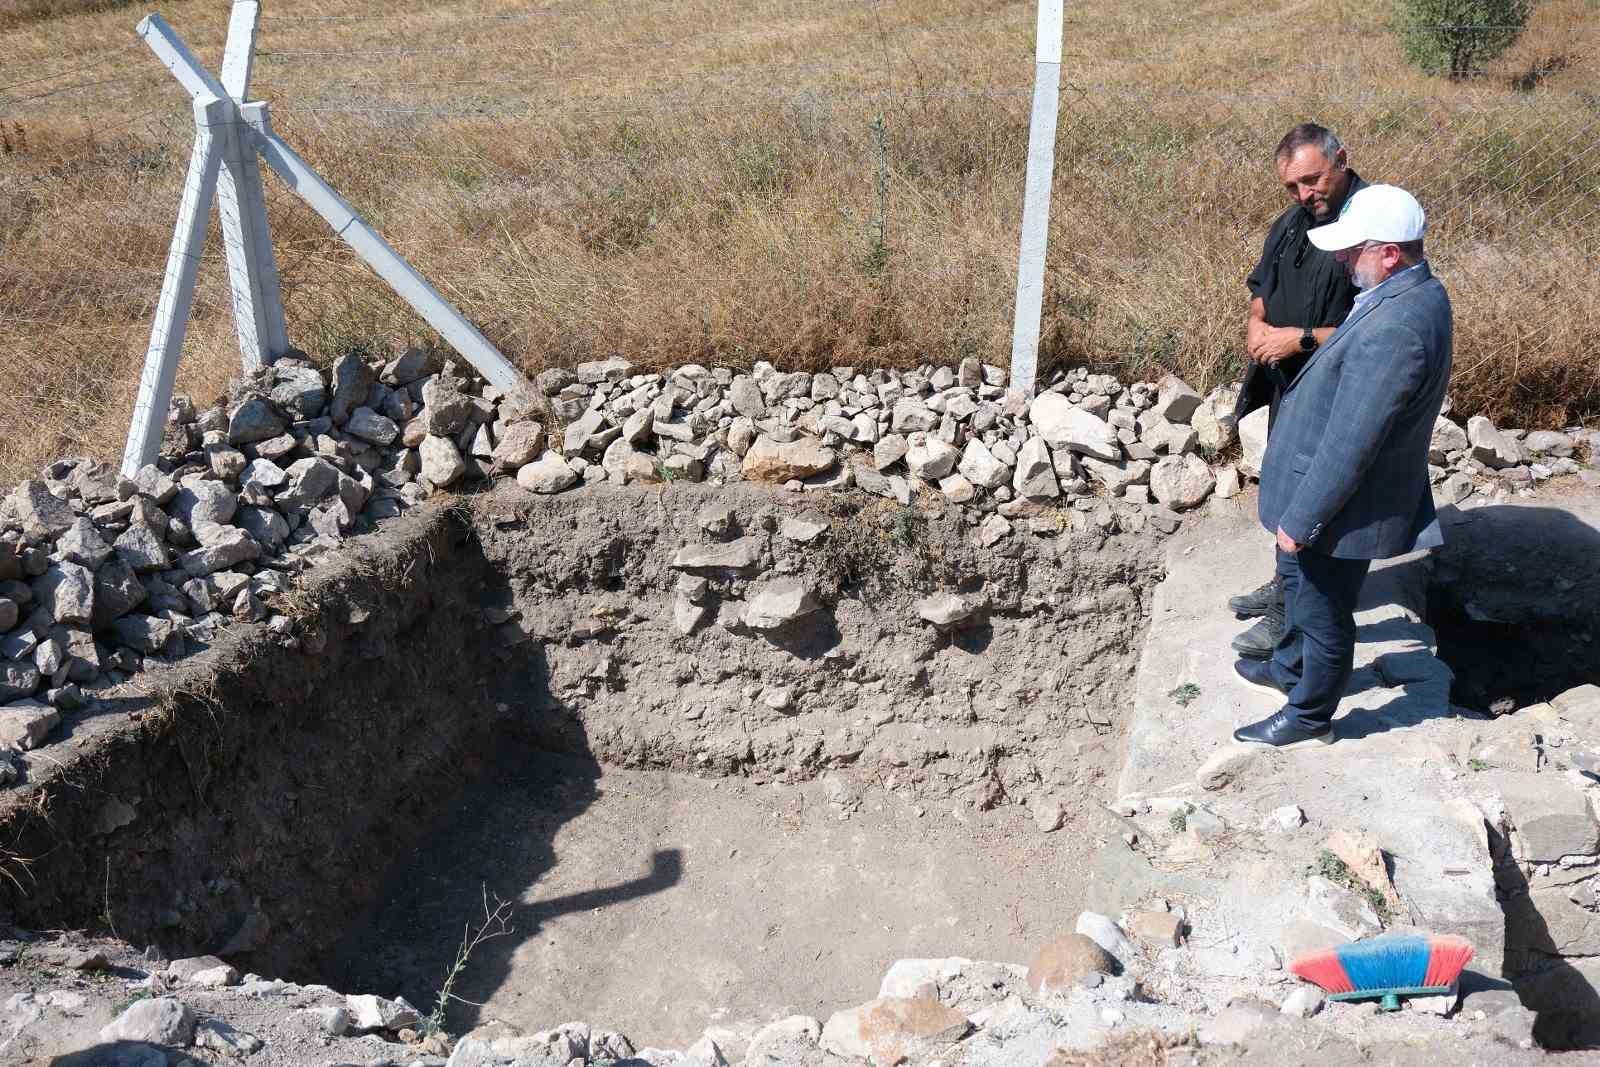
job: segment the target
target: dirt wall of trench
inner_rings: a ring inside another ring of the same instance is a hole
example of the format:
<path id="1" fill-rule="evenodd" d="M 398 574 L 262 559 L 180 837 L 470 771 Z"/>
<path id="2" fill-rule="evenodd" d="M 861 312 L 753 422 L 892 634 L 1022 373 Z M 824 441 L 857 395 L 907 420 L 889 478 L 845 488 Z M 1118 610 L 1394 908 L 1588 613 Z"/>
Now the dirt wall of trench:
<path id="1" fill-rule="evenodd" d="M 301 584 L 293 639 L 244 626 L 198 657 L 135 682 L 67 719 L 57 741 L 33 754 L 28 779 L 0 799 L 0 847 L 5 850 L 0 914 L 21 926 L 106 930 L 174 956 L 213 951 L 262 974 L 314 976 L 318 958 L 398 874 L 394 866 L 504 737 L 607 765 L 773 780 L 844 774 L 909 795 L 975 805 L 1059 803 L 1069 822 L 1086 813 L 1116 759 L 1122 710 L 1160 558 L 1148 535 L 1108 537 L 1063 511 L 1053 536 L 1014 535 L 990 546 L 964 513 L 734 487 L 596 488 L 553 500 L 506 486 L 475 498 L 432 502 L 360 542 Z M 801 579 L 817 608 L 772 631 L 747 626 L 750 602 L 775 578 Z M 982 607 L 958 627 L 942 631 L 919 616 L 918 604 L 941 591 Z M 738 568 L 682 566 L 685 555 L 735 544 L 744 555 Z"/>

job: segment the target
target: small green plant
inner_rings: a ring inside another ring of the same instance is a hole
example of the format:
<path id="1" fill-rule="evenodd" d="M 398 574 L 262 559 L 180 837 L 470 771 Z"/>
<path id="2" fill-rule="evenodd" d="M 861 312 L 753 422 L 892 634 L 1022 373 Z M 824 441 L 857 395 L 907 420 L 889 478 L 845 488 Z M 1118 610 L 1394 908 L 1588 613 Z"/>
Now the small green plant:
<path id="1" fill-rule="evenodd" d="M 1193 682 L 1186 682 L 1171 690 L 1168 695 L 1181 707 L 1186 707 L 1201 695 L 1201 688 Z"/>
<path id="2" fill-rule="evenodd" d="M 482 890 L 484 919 L 474 931 L 470 924 L 464 927 L 463 938 L 456 957 L 442 984 L 432 1011 L 421 1023 L 419 1029 L 424 1034 L 443 1033 L 449 1002 L 462 999 L 453 994 L 454 985 L 466 968 L 473 953 L 482 943 L 515 932 L 510 923 L 514 908 L 512 903 L 490 895 L 485 885 Z"/>
<path id="3" fill-rule="evenodd" d="M 1485 761 L 1479 758 L 1473 757 L 1467 761 L 1468 769 L 1474 772 L 1483 772 L 1490 769 L 1490 765 Z"/>
<path id="4" fill-rule="evenodd" d="M 1397 0 L 1395 24 L 1406 58 L 1424 72 L 1460 80 L 1480 73 L 1484 63 L 1505 51 L 1521 33 L 1529 17 L 1532 5 L 1530 0 Z"/>
<path id="5" fill-rule="evenodd" d="M 1173 811 L 1169 817 L 1169 825 L 1174 833 L 1181 834 L 1185 832 L 1187 828 L 1187 811 L 1181 808 Z"/>
<path id="6" fill-rule="evenodd" d="M 1317 854 L 1313 872 L 1364 897 L 1382 922 L 1388 923 L 1392 914 L 1387 897 L 1378 889 L 1357 876 L 1345 862 L 1328 849 L 1320 849 Z"/>
<path id="7" fill-rule="evenodd" d="M 917 537 L 917 514 L 914 508 L 908 507 L 901 507 L 895 514 L 893 522 L 893 536 L 895 541 L 905 547 L 910 547 L 915 544 Z"/>

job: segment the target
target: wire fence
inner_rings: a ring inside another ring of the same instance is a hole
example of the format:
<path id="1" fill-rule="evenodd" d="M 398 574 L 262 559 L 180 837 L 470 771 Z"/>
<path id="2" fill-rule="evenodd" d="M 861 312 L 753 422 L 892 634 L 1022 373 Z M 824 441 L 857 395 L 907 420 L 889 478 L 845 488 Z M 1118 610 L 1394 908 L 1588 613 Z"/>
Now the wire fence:
<path id="1" fill-rule="evenodd" d="M 763 31 L 762 19 L 702 33 L 670 21 L 623 33 L 631 7 L 577 1 L 524 12 L 265 13 L 252 96 L 270 102 L 275 128 L 509 356 L 528 368 L 620 354 L 648 366 L 688 360 L 812 365 L 1007 360 L 1031 82 L 1031 21 L 976 28 L 952 15 L 919 22 L 906 5 L 796 2 L 766 6 L 768 22 L 815 24 L 797 45 Z M 1304 86 L 1185 59 L 1181 74 L 1147 75 L 1184 56 L 1140 45 L 1137 18 L 1102 50 L 1068 19 L 1041 363 L 1083 362 L 1133 375 L 1171 367 L 1204 386 L 1240 370 L 1247 275 L 1272 217 L 1286 205 L 1269 157 L 1284 129 L 1311 118 L 1339 131 L 1363 177 L 1410 187 L 1429 210 L 1429 255 L 1456 302 L 1456 405 L 1524 425 L 1569 423 L 1600 411 L 1600 379 L 1587 330 L 1600 311 L 1600 100 L 1587 53 L 1533 53 L 1468 83 L 1391 77 L 1368 58 L 1374 26 L 1349 34 L 1361 46 L 1324 54 Z M 0 70 L 0 343 L 34 357 L 0 371 L 0 422 L 48 429 L 0 456 L 5 471 L 38 458 L 124 424 L 150 328 L 195 130 L 187 98 L 143 47 L 125 46 L 39 70 Z M 427 337 L 427 330 L 276 177 L 267 176 L 268 213 L 293 342 L 320 358 Z M 237 370 L 224 260 L 214 225 L 202 259 L 183 382 L 198 393 Z M 206 25 L 190 43 L 216 51 L 222 27 Z M 851 29 L 832 33 L 823 14 L 859 17 Z M 582 55 L 568 55 L 565 34 L 584 34 Z M 1229 33 L 1248 41 L 1257 23 L 1244 18 Z M 69 418 L 40 417 L 47 402 Z"/>

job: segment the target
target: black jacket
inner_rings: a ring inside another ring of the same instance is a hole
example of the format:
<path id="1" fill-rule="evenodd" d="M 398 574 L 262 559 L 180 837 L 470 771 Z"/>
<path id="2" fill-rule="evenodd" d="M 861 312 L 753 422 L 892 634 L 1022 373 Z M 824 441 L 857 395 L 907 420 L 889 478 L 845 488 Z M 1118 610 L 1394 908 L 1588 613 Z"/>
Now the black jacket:
<path id="1" fill-rule="evenodd" d="M 1332 253 L 1317 249 L 1305 234 L 1319 224 L 1311 213 L 1294 203 L 1275 220 L 1264 242 L 1262 256 L 1246 280 L 1253 298 L 1263 299 L 1268 324 L 1278 327 L 1314 328 L 1340 325 L 1349 312 L 1358 291 L 1344 267 L 1337 262 Z M 1284 383 L 1293 379 L 1307 360 L 1305 354 L 1285 358 L 1274 369 L 1248 362 L 1234 414 L 1237 419 L 1264 405 L 1270 405 L 1274 414 Z M 1345 198 L 1333 205 L 1332 219 L 1336 219 L 1351 195 L 1368 183 L 1352 170 Z"/>

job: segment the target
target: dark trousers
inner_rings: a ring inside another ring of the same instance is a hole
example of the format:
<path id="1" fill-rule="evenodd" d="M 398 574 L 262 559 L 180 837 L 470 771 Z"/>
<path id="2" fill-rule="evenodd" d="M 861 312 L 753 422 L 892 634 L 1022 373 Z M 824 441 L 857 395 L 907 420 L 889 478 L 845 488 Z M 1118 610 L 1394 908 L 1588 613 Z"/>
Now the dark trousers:
<path id="1" fill-rule="evenodd" d="M 1356 632 L 1354 614 L 1361 589 L 1371 564 L 1371 560 L 1337 558 L 1304 549 L 1294 555 L 1281 550 L 1277 551 L 1277 572 L 1285 597 L 1285 630 L 1269 666 L 1275 676 L 1290 687 L 1285 712 L 1295 716 L 1302 728 L 1319 730 L 1331 722 L 1352 673 Z"/>

